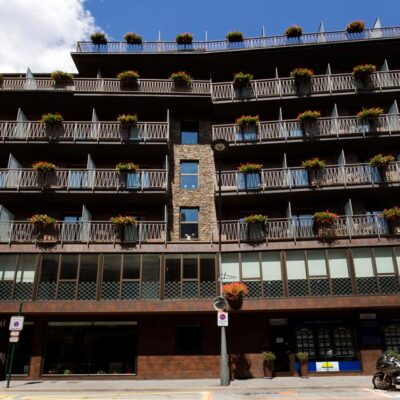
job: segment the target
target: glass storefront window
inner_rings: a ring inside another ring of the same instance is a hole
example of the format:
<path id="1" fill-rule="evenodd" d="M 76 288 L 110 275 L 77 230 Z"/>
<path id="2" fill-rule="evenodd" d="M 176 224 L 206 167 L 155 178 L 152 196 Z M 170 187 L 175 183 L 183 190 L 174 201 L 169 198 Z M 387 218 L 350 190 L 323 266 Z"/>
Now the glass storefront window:
<path id="1" fill-rule="evenodd" d="M 306 266 L 303 251 L 290 251 L 286 253 L 286 265 L 288 281 L 288 290 L 289 296 L 297 297 L 300 296 L 306 296 L 309 294 L 307 277 L 306 272 Z"/>
<path id="2" fill-rule="evenodd" d="M 256 253 L 242 253 L 242 278 L 245 279 L 260 278 L 260 265 L 259 256 L 258 252 Z"/>
<path id="3" fill-rule="evenodd" d="M 140 255 L 134 254 L 126 254 L 125 256 L 124 254 L 123 269 L 123 278 L 124 280 L 131 279 L 136 280 L 140 278 Z"/>
<path id="4" fill-rule="evenodd" d="M 70 254 L 66 255 L 62 255 L 61 258 L 60 275 L 60 279 L 76 279 L 77 275 L 78 263 L 78 255 Z"/>
<path id="5" fill-rule="evenodd" d="M 330 274 L 331 278 L 349 278 L 349 274 L 347 256 L 346 250 L 338 249 L 328 249 L 328 259 Z"/>
<path id="6" fill-rule="evenodd" d="M 387 351 L 391 350 L 393 351 L 400 352 L 400 325 L 390 325 L 384 327 L 384 334 L 385 350 Z"/>
<path id="7" fill-rule="evenodd" d="M 97 276 L 98 272 L 98 255 L 84 254 L 81 255 L 79 276 L 78 293 L 78 300 L 92 300 L 96 299 Z"/>
<path id="8" fill-rule="evenodd" d="M 2 254 L 4 255 L 0 255 L 0 279 L 1 281 L 8 280 L 14 280 L 14 277 L 16 265 L 16 260 L 17 256 L 13 254 Z"/>
<path id="9" fill-rule="evenodd" d="M 239 253 L 226 253 L 222 255 L 222 261 L 221 270 L 222 278 L 223 282 L 229 282 L 240 281 Z"/>
<path id="10" fill-rule="evenodd" d="M 197 266 L 198 262 L 197 257 L 193 257 L 193 255 L 184 255 L 183 258 L 183 279 L 197 279 L 198 277 L 198 268 Z"/>
<path id="11" fill-rule="evenodd" d="M 325 252 L 322 250 L 308 250 L 307 252 L 308 266 L 308 272 L 310 277 L 317 276 L 327 276 L 327 273 L 325 257 Z"/>
<path id="12" fill-rule="evenodd" d="M 357 278 L 369 277 L 373 277 L 374 275 L 372 260 L 371 255 L 371 248 L 358 248 L 352 250 L 353 254 L 354 264 L 355 270 L 355 274 Z"/>
<path id="13" fill-rule="evenodd" d="M 160 254 L 144 254 L 142 257 L 142 289 L 141 291 L 142 299 L 155 299 L 159 298 L 160 274 Z"/>
<path id="14" fill-rule="evenodd" d="M 394 269 L 392 252 L 391 248 L 385 247 L 382 247 L 378 248 L 374 248 L 375 258 L 377 270 L 378 275 L 379 274 L 392 274 L 394 273 Z"/>
<path id="15" fill-rule="evenodd" d="M 264 281 L 281 281 L 282 279 L 281 267 L 280 252 L 266 252 L 261 254 L 262 260 L 262 273 Z"/>

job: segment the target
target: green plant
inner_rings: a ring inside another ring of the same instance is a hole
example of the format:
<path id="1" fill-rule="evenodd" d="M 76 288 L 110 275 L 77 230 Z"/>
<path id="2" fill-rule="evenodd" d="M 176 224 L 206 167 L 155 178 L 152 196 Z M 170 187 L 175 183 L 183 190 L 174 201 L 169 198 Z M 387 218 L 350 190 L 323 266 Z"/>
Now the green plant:
<path id="1" fill-rule="evenodd" d="M 321 115 L 320 111 L 315 111 L 307 110 L 302 113 L 298 114 L 297 119 L 301 122 L 313 121 L 317 121 L 317 119 L 321 117 Z"/>
<path id="2" fill-rule="evenodd" d="M 193 40 L 193 36 L 191 33 L 185 32 L 187 33 L 182 33 L 177 35 L 176 38 L 176 43 L 182 45 L 188 45 L 192 44 Z"/>
<path id="3" fill-rule="evenodd" d="M 264 351 L 262 354 L 265 361 L 270 362 L 270 361 L 274 361 L 276 359 L 276 355 L 272 352 L 268 351 Z"/>
<path id="4" fill-rule="evenodd" d="M 389 350 L 385 352 L 385 353 L 388 358 L 392 358 L 396 360 L 396 361 L 400 361 L 400 353 L 397 352 L 393 350 Z"/>
<path id="5" fill-rule="evenodd" d="M 51 77 L 56 83 L 63 84 L 68 84 L 73 82 L 73 75 L 70 73 L 58 70 L 51 73 Z"/>
<path id="6" fill-rule="evenodd" d="M 119 72 L 121 73 L 117 74 L 117 79 L 119 79 L 122 85 L 127 85 L 132 86 L 137 85 L 137 82 L 139 78 L 140 77 L 138 71 L 128 70 L 127 71 Z"/>
<path id="7" fill-rule="evenodd" d="M 91 34 L 90 38 L 91 38 L 93 44 L 98 45 L 103 45 L 107 44 L 107 39 L 104 33 L 100 32 L 96 32 L 92 34 Z"/>
<path id="8" fill-rule="evenodd" d="M 47 125 L 54 126 L 58 126 L 62 125 L 63 119 L 62 115 L 59 113 L 46 113 L 48 114 L 43 114 L 40 121 L 43 123 L 45 123 Z"/>
<path id="9" fill-rule="evenodd" d="M 253 75 L 248 73 L 239 72 L 234 74 L 233 83 L 234 87 L 238 88 L 242 88 L 249 87 L 250 85 L 251 80 L 253 79 Z"/>
<path id="10" fill-rule="evenodd" d="M 285 34 L 287 38 L 294 38 L 301 37 L 303 33 L 301 27 L 297 25 L 292 25 L 286 29 Z"/>
<path id="11" fill-rule="evenodd" d="M 111 222 L 115 225 L 122 226 L 138 224 L 136 223 L 138 222 L 136 218 L 132 216 L 127 216 L 119 215 L 111 218 L 110 221 Z"/>
<path id="12" fill-rule="evenodd" d="M 400 207 L 395 206 L 395 207 L 390 208 L 388 209 L 384 209 L 383 213 L 382 214 L 385 219 L 391 221 L 400 220 Z"/>
<path id="13" fill-rule="evenodd" d="M 238 118 L 237 118 L 235 122 L 238 127 L 240 128 L 244 128 L 256 126 L 259 122 L 259 116 L 248 116 L 244 115 Z"/>
<path id="14" fill-rule="evenodd" d="M 267 217 L 260 214 L 254 214 L 252 215 L 247 216 L 244 218 L 244 222 L 251 224 L 260 223 L 265 223 Z"/>
<path id="15" fill-rule="evenodd" d="M 43 161 L 39 161 L 32 164 L 32 168 L 36 171 L 41 173 L 45 173 L 46 174 L 54 172 L 56 169 L 57 168 L 55 164 L 49 162 Z"/>
<path id="16" fill-rule="evenodd" d="M 302 81 L 300 80 L 306 81 L 310 81 L 314 76 L 314 71 L 310 69 L 302 67 L 298 67 L 300 68 L 296 68 L 291 71 L 290 76 L 296 80 L 294 81 Z"/>
<path id="17" fill-rule="evenodd" d="M 384 167 L 388 166 L 389 163 L 394 161 L 395 159 L 395 157 L 391 155 L 385 155 L 379 154 L 377 155 L 376 155 L 370 159 L 369 164 L 373 167 Z"/>
<path id="18" fill-rule="evenodd" d="M 141 45 L 142 43 L 142 37 L 139 35 L 132 32 L 127 32 L 124 36 L 125 41 L 129 44 L 136 45 Z"/>
<path id="19" fill-rule="evenodd" d="M 363 32 L 365 28 L 365 24 L 363 21 L 359 20 L 357 20 L 350 22 L 346 27 L 346 31 L 349 33 L 359 33 Z"/>
<path id="20" fill-rule="evenodd" d="M 358 65 L 353 68 L 352 76 L 357 79 L 363 79 L 370 76 L 371 75 L 376 72 L 376 66 L 372 64 L 364 64 L 362 65 Z"/>
<path id="21" fill-rule="evenodd" d="M 307 352 L 298 352 L 296 355 L 297 359 L 298 357 L 299 362 L 303 363 L 308 362 L 309 357 L 309 353 Z"/>
<path id="22" fill-rule="evenodd" d="M 325 161 L 321 160 L 318 158 L 311 158 L 313 159 L 304 160 L 302 163 L 302 167 L 307 170 L 320 170 L 324 168 L 326 164 L 325 165 Z"/>
<path id="23" fill-rule="evenodd" d="M 241 163 L 237 168 L 238 171 L 242 173 L 259 173 L 261 170 L 263 165 L 262 164 L 250 163 Z"/>
<path id="24" fill-rule="evenodd" d="M 248 287 L 244 283 L 238 282 L 231 282 L 233 283 L 228 283 L 223 285 L 223 295 L 225 299 L 230 300 L 234 300 L 243 299 L 248 293 Z"/>
<path id="25" fill-rule="evenodd" d="M 173 81 L 174 85 L 182 87 L 188 87 L 190 86 L 192 82 L 192 78 L 190 75 L 183 71 L 177 71 L 179 72 L 175 72 L 170 75 L 170 79 Z"/>
<path id="26" fill-rule="evenodd" d="M 34 224 L 39 225 L 46 227 L 47 226 L 51 226 L 55 225 L 56 221 L 56 219 L 46 214 L 36 214 L 28 218 L 28 221 Z"/>
<path id="27" fill-rule="evenodd" d="M 372 108 L 364 108 L 356 114 L 359 119 L 374 119 L 379 117 L 384 112 L 383 108 L 379 107 L 374 107 Z"/>
<path id="28" fill-rule="evenodd" d="M 244 41 L 244 37 L 241 31 L 231 31 L 226 34 L 226 39 L 231 43 L 238 42 L 242 42 Z"/>
<path id="29" fill-rule="evenodd" d="M 131 162 L 127 163 L 118 163 L 115 168 L 118 172 L 135 172 L 139 169 L 139 165 Z"/>
<path id="30" fill-rule="evenodd" d="M 326 210 L 327 211 L 323 211 L 314 213 L 313 217 L 314 223 L 318 225 L 319 226 L 325 227 L 329 227 L 335 224 L 335 223 L 338 219 L 338 215 L 334 213 L 330 212 Z"/>
<path id="31" fill-rule="evenodd" d="M 136 125 L 138 121 L 138 117 L 137 114 L 132 115 L 130 114 L 122 114 L 117 117 L 117 121 L 122 125 L 127 125 L 131 126 Z"/>

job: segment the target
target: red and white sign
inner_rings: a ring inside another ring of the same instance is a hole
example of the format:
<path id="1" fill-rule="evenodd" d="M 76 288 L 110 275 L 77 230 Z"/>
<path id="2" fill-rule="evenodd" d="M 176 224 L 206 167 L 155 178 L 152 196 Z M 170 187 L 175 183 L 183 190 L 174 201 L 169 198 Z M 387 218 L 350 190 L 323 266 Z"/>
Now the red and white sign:
<path id="1" fill-rule="evenodd" d="M 224 311 L 219 311 L 217 315 L 217 320 L 218 326 L 223 327 L 227 327 L 228 325 L 228 313 Z"/>

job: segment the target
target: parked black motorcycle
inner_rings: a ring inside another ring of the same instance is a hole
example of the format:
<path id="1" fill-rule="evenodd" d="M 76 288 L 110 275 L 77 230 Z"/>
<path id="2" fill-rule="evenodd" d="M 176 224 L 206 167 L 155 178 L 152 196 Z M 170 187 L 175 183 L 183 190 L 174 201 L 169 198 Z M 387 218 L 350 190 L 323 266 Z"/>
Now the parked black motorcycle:
<path id="1" fill-rule="evenodd" d="M 400 385 L 400 359 L 390 354 L 383 354 L 378 360 L 376 366 L 376 370 L 377 370 L 374 374 L 372 381 L 375 389 L 387 390 L 394 385 Z"/>

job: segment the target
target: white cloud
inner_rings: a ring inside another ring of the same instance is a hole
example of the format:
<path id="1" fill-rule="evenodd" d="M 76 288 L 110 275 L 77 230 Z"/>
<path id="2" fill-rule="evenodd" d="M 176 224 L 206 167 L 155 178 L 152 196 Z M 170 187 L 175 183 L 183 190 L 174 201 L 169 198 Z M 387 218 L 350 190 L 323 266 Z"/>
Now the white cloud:
<path id="1" fill-rule="evenodd" d="M 25 73 L 28 66 L 34 72 L 49 72 L 60 69 L 72 72 L 76 71 L 69 52 L 74 50 L 78 41 L 88 37 L 93 31 L 97 30 L 93 16 L 84 7 L 84 0 L 0 0 L 0 73 L 21 72 Z"/>

